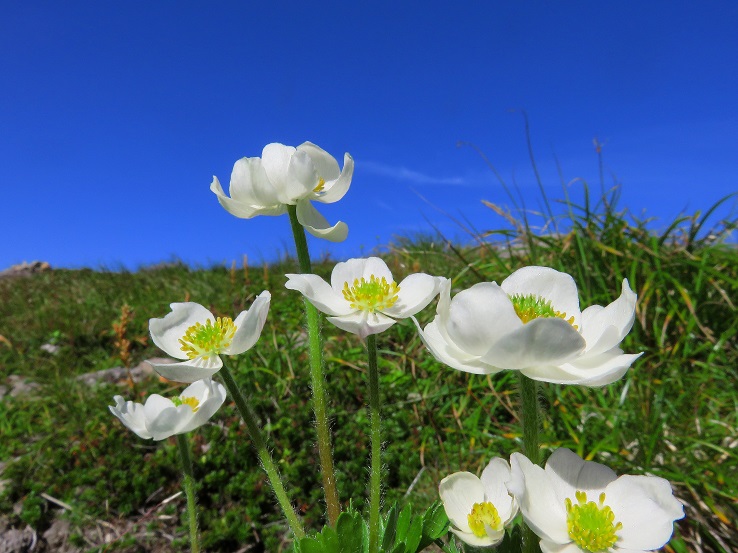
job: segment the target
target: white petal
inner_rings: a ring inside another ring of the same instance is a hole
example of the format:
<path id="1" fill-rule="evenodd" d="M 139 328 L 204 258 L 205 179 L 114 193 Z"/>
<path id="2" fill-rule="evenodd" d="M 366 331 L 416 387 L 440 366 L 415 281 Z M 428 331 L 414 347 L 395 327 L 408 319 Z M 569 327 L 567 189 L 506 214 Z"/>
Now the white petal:
<path id="1" fill-rule="evenodd" d="M 264 147 L 262 153 L 262 165 L 272 186 L 274 187 L 276 196 L 280 203 L 294 205 L 296 198 L 292 198 L 293 186 L 292 179 L 289 173 L 291 159 L 296 150 L 292 147 L 283 145 L 278 143 L 271 143 Z"/>
<path id="2" fill-rule="evenodd" d="M 266 320 L 269 311 L 271 294 L 267 291 L 263 291 L 255 300 L 249 309 L 240 313 L 234 322 L 234 324 L 237 328 L 233 338 L 231 344 L 224 353 L 231 355 L 238 355 L 250 349 L 256 342 L 259 338 Z"/>
<path id="3" fill-rule="evenodd" d="M 341 316 L 328 317 L 327 320 L 339 328 L 346 331 L 357 335 L 363 340 L 369 335 L 377 334 L 382 332 L 396 323 L 396 321 L 380 313 L 369 313 L 358 311 L 347 315 Z"/>
<path id="4" fill-rule="evenodd" d="M 355 280 L 365 278 L 368 282 L 372 275 L 379 279 L 383 277 L 389 282 L 393 280 L 392 274 L 386 264 L 382 259 L 375 257 L 367 258 L 353 258 L 346 261 L 337 263 L 334 267 L 331 276 L 331 287 L 339 294 L 347 282 L 351 288 Z"/>
<path id="5" fill-rule="evenodd" d="M 491 344 L 512 331 L 524 325 L 516 314 L 507 294 L 495 283 L 486 282 L 477 284 L 460 292 L 447 304 L 448 292 L 444 293 L 446 289 L 442 289 L 438 312 L 441 317 L 441 331 L 446 333 L 449 339 L 460 349 L 471 355 L 480 356 L 488 352 Z"/>
<path id="6" fill-rule="evenodd" d="M 210 378 L 222 367 L 223 363 L 219 356 L 215 355 L 205 358 L 201 357 L 177 363 L 167 364 L 158 364 L 149 362 L 157 373 L 166 379 L 178 382 L 194 382 L 201 379 Z"/>
<path id="7" fill-rule="evenodd" d="M 622 377 L 635 360 L 643 354 L 623 354 L 621 349 L 616 347 L 609 351 L 593 357 L 580 357 L 571 362 L 562 364 L 549 374 L 546 368 L 536 368 L 530 371 L 522 371 L 528 376 L 535 379 L 564 384 L 575 384 L 593 387 L 602 386 L 614 382 Z M 550 378 L 537 378 L 533 373 L 539 373 Z"/>
<path id="8" fill-rule="evenodd" d="M 579 548 L 576 544 L 572 542 L 563 544 L 558 544 L 552 541 L 546 540 L 541 540 L 539 545 L 542 553 L 583 553 L 582 549 Z"/>
<path id="9" fill-rule="evenodd" d="M 470 532 L 461 532 L 452 527 L 449 529 L 453 533 L 466 544 L 478 547 L 488 547 L 500 542 L 504 537 L 504 531 L 495 532 L 493 536 L 478 537 Z"/>
<path id="10" fill-rule="evenodd" d="M 208 320 L 214 323 L 215 319 L 211 312 L 201 305 L 193 302 L 173 303 L 169 305 L 172 311 L 163 318 L 153 318 L 149 320 L 149 329 L 154 344 L 171 356 L 180 359 L 188 359 L 182 350 L 178 339 L 183 338 L 188 328 L 197 323 L 205 324 Z"/>
<path id="11" fill-rule="evenodd" d="M 555 310 L 566 314 L 567 318 L 574 317 L 574 324 L 581 329 L 579 303 L 577 288 L 574 279 L 569 275 L 547 267 L 529 266 L 517 270 L 501 283 L 501 288 L 510 296 L 517 294 L 538 296 L 549 300 Z"/>
<path id="12" fill-rule="evenodd" d="M 215 193 L 219 202 L 228 212 L 237 217 L 248 219 L 257 215 L 259 210 L 253 206 L 236 201 L 226 196 L 217 177 L 213 176 L 213 180 L 210 186 L 210 190 Z"/>
<path id="13" fill-rule="evenodd" d="M 184 425 L 180 428 L 178 433 L 183 433 L 191 431 L 205 424 L 220 407 L 224 402 L 226 398 L 226 389 L 222 384 L 208 379 L 196 382 L 182 392 L 181 397 L 197 397 L 199 402 L 198 408 L 188 423 Z"/>
<path id="14" fill-rule="evenodd" d="M 340 200 L 346 193 L 350 186 L 354 170 L 354 159 L 347 153 L 344 154 L 344 167 L 337 179 L 330 181 L 326 180 L 323 191 L 314 195 L 314 199 L 323 203 L 333 203 Z"/>
<path id="15" fill-rule="evenodd" d="M 301 225 L 312 235 L 333 242 L 342 242 L 347 238 L 348 232 L 348 226 L 341 221 L 331 226 L 325 218 L 315 208 L 308 199 L 302 199 L 297 201 L 296 212 L 297 218 Z"/>
<path id="16" fill-rule="evenodd" d="M 319 176 L 308 154 L 304 151 L 296 150 L 291 156 L 288 170 L 287 185 L 286 192 L 291 203 L 295 203 L 297 200 L 311 197 L 314 193 L 314 189 L 318 187 L 319 183 Z"/>
<path id="17" fill-rule="evenodd" d="M 605 503 L 611 507 L 615 516 L 615 521 L 624 524 L 617 545 L 636 550 L 652 550 L 659 549 L 669 541 L 673 532 L 673 522 L 684 517 L 683 505 L 674 497 L 670 483 L 662 478 L 650 476 L 634 476 L 626 475 L 619 478 L 607 487 Z"/>
<path id="18" fill-rule="evenodd" d="M 387 315 L 399 319 L 406 318 L 417 313 L 428 305 L 438 293 L 443 279 L 438 277 L 431 276 L 424 273 L 409 274 L 399 285 L 398 300 L 391 308 L 384 310 Z"/>
<path id="19" fill-rule="evenodd" d="M 257 208 L 275 207 L 281 204 L 276 189 L 269 179 L 264 169 L 260 157 L 242 158 L 235 163 L 231 176 L 230 187 L 230 197 L 236 202 Z"/>
<path id="20" fill-rule="evenodd" d="M 416 326 L 422 341 L 437 361 L 445 364 L 454 369 L 475 374 L 490 374 L 498 372 L 502 370 L 491 366 L 481 361 L 478 356 L 469 355 L 458 348 L 443 335 L 439 330 L 439 316 L 435 316 L 437 317 L 422 330 L 416 318 L 412 318 Z"/>
<path id="21" fill-rule="evenodd" d="M 188 422 L 192 415 L 192 411 L 189 406 L 181 405 L 187 409 L 180 410 L 174 405 L 172 401 L 157 394 L 154 394 L 148 397 L 144 405 L 144 411 L 146 419 L 147 428 L 152 435 L 153 439 L 157 441 L 164 439 L 176 434 L 179 428 Z"/>
<path id="22" fill-rule="evenodd" d="M 340 290 L 336 290 L 326 283 L 323 279 L 316 275 L 308 274 L 287 274 L 288 281 L 285 285 L 286 288 L 298 291 L 304 295 L 318 310 L 329 315 L 336 316 L 348 315 L 354 311 L 340 292 Z"/>
<path id="23" fill-rule="evenodd" d="M 517 511 L 515 503 L 507 488 L 506 484 L 510 479 L 510 467 L 507 461 L 501 458 L 493 458 L 484 469 L 481 476 L 481 481 L 485 495 L 485 501 L 491 502 L 495 507 L 502 522 L 505 523 L 511 519 Z"/>
<path id="24" fill-rule="evenodd" d="M 586 355 L 596 355 L 607 351 L 618 345 L 632 328 L 635 317 L 635 309 L 637 297 L 630 288 L 627 279 L 623 279 L 621 296 L 606 307 L 592 306 L 582 312 L 581 332 L 587 343 Z"/>
<path id="25" fill-rule="evenodd" d="M 564 504 L 566 497 L 576 502 L 575 495 L 576 490 L 587 492 L 588 500 L 596 501 L 599 494 L 618 477 L 609 467 L 598 463 L 584 460 L 567 448 L 558 448 L 549 458 L 546 463 L 545 470 L 551 484 L 554 488 L 558 499 Z"/>
<path id="26" fill-rule="evenodd" d="M 477 476 L 469 472 L 456 472 L 442 479 L 439 485 L 439 494 L 449 520 L 460 530 L 465 533 L 471 532 L 468 522 L 468 517 L 475 503 L 481 503 L 485 501 L 485 495 L 482 483 Z"/>
<path id="27" fill-rule="evenodd" d="M 338 164 L 335 158 L 318 146 L 308 141 L 297 147 L 297 151 L 305 152 L 311 160 L 313 166 L 317 172 L 319 177 L 323 179 L 327 182 L 336 180 L 340 173 Z"/>
<path id="28" fill-rule="evenodd" d="M 567 518 L 564 501 L 558 498 L 546 472 L 540 467 L 534 464 L 522 454 L 513 453 L 510 460 L 511 470 L 511 478 L 507 484 L 508 490 L 513 494 L 526 522 L 537 535 L 543 539 L 563 544 L 570 542 L 567 527 Z"/>
<path id="29" fill-rule="evenodd" d="M 124 425 L 135 433 L 140 437 L 149 440 L 152 436 L 146 427 L 146 422 L 143 405 L 139 403 L 135 403 L 131 401 L 125 401 L 121 395 L 114 396 L 115 406 L 108 406 L 111 413 L 117 417 Z"/>
<path id="30" fill-rule="evenodd" d="M 584 348 L 586 344 L 580 334 L 566 321 L 556 318 L 541 318 L 533 320 L 496 340 L 488 346 L 489 350 L 481 357 L 486 363 L 506 369 L 524 369 L 537 366 L 557 365 L 575 358 Z"/>

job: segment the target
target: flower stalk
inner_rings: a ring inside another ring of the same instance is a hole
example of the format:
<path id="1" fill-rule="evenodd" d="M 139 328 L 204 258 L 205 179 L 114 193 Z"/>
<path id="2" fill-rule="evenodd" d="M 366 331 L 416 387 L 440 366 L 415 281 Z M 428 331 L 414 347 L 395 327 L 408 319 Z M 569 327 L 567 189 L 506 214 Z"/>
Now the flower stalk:
<path id="1" fill-rule="evenodd" d="M 521 411 L 520 416 L 523 428 L 523 447 L 524 455 L 535 465 L 540 465 L 539 426 L 539 408 L 537 394 L 537 382 L 518 371 L 521 401 Z M 523 538 L 523 553 L 540 553 L 537 536 L 528 525 L 524 523 Z"/>
<path id="2" fill-rule="evenodd" d="M 178 434 L 176 438 L 183 474 L 183 487 L 186 495 L 188 519 L 191 549 L 191 553 L 199 553 L 200 549 L 199 547 L 198 524 L 196 507 L 195 486 L 194 474 L 190 450 L 188 440 L 185 434 Z"/>
<path id="3" fill-rule="evenodd" d="M 267 475 L 278 502 L 286 518 L 295 537 L 299 539 L 305 536 L 303 527 L 287 495 L 278 470 L 268 449 L 255 415 L 243 396 L 228 367 L 224 364 L 219 372 L 229 393 L 233 399 L 240 414 L 246 424 L 253 444 L 257 451 L 261 464 Z"/>
<path id="4" fill-rule="evenodd" d="M 377 355 L 376 335 L 373 334 L 367 337 L 367 344 L 369 375 L 369 391 L 371 438 L 370 509 L 369 520 L 369 553 L 376 553 L 379 549 L 380 502 L 381 496 L 381 429 L 380 410 L 379 381 Z"/>
<path id="5" fill-rule="evenodd" d="M 304 301 L 308 331 L 311 384 L 317 436 L 318 449 L 324 489 L 328 522 L 334 527 L 341 512 L 333 463 L 331 438 L 326 411 L 327 402 L 325 388 L 325 380 L 323 370 L 322 339 L 320 325 L 320 316 L 316 307 L 305 298 Z M 288 205 L 288 211 L 301 273 L 306 274 L 312 274 L 312 269 L 304 227 L 299 223 L 295 205 Z"/>

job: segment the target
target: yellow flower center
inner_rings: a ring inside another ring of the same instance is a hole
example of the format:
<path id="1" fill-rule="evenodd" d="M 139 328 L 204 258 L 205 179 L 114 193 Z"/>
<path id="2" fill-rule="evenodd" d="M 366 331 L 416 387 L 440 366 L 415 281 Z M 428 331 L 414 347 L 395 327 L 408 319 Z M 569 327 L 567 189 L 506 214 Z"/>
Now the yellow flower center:
<path id="1" fill-rule="evenodd" d="M 183 338 L 180 339 L 181 349 L 190 360 L 201 356 L 217 355 L 229 347 L 237 328 L 234 324 L 232 319 L 228 317 L 218 317 L 214 323 L 209 320 L 204 325 L 198 322 L 188 328 Z"/>
<path id="2" fill-rule="evenodd" d="M 605 505 L 605 493 L 599 494 L 599 502 L 587 501 L 586 492 L 576 491 L 575 496 L 578 504 L 574 504 L 568 497 L 566 503 L 568 535 L 581 549 L 591 553 L 600 553 L 608 551 L 618 540 L 617 532 L 622 529 L 622 522 L 615 523 L 615 515 L 609 506 Z"/>
<path id="3" fill-rule="evenodd" d="M 314 193 L 318 194 L 322 192 L 323 192 L 325 184 L 326 181 L 321 177 L 320 176 L 318 185 L 314 188 Z"/>
<path id="4" fill-rule="evenodd" d="M 351 308 L 371 313 L 392 307 L 396 302 L 398 298 L 399 287 L 393 281 L 387 282 L 384 276 L 379 279 L 371 274 L 369 281 L 362 277 L 361 279 L 355 279 L 352 286 L 345 281 L 342 292 L 344 297 L 350 304 Z"/>
<path id="5" fill-rule="evenodd" d="M 474 503 L 471 513 L 467 516 L 469 526 L 473 534 L 478 537 L 483 537 L 487 536 L 486 526 L 496 531 L 502 530 L 502 523 L 497 510 L 491 502 Z"/>
<path id="6" fill-rule="evenodd" d="M 199 408 L 199 400 L 194 397 L 187 397 L 179 396 L 171 399 L 175 406 L 188 405 L 192 410 L 194 414 Z"/>
<path id="7" fill-rule="evenodd" d="M 516 294 L 510 297 L 516 313 L 524 324 L 538 318 L 550 318 L 555 317 L 563 319 L 570 324 L 576 329 L 579 328 L 574 323 L 574 317 L 572 316 L 567 318 L 566 314 L 555 310 L 550 301 L 532 294 L 525 295 L 521 294 Z"/>

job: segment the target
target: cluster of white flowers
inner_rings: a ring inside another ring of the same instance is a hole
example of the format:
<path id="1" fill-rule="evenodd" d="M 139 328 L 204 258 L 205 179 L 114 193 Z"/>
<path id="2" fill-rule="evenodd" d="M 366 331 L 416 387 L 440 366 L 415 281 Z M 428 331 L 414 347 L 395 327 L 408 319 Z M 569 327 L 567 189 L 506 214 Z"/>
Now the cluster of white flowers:
<path id="1" fill-rule="evenodd" d="M 457 472 L 443 479 L 439 487 L 439 492 L 454 533 L 468 545 L 489 546 L 499 543 L 504 536 L 504 527 L 510 523 L 519 509 L 527 525 L 541 538 L 540 546 L 543 553 L 591 553 L 608 552 L 635 553 L 655 550 L 665 545 L 672 535 L 674 521 L 684 517 L 684 507 L 674 496 L 669 482 L 659 476 L 618 476 L 607 466 L 582 459 L 568 449 L 562 448 L 556 450 L 549 458 L 544 469 L 534 464 L 522 454 L 512 453 L 510 465 L 502 458 L 494 458 L 483 471 L 481 479 L 468 472 Z"/>
<path id="2" fill-rule="evenodd" d="M 398 320 L 412 318 L 425 345 L 437 360 L 457 370 L 481 375 L 513 369 L 536 381 L 601 387 L 622 377 L 640 354 L 623 353 L 620 344 L 634 323 L 636 296 L 624 278 L 620 296 L 606 307 L 595 305 L 580 310 L 577 286 L 570 275 L 545 267 L 525 267 L 514 272 L 499 285 L 493 282 L 479 283 L 452 296 L 450 279 L 417 272 L 396 283 L 385 262 L 375 257 L 336 263 L 329 284 L 314 274 L 287 274 L 286 288 L 300 292 L 336 326 L 363 339 L 392 327 Z M 543 553 L 642 552 L 662 547 L 670 538 L 674 521 L 685 515 L 667 480 L 650 476 L 617 476 L 607 466 L 583 460 L 567 449 L 557 449 L 542 469 L 517 452 L 507 461 L 498 457 L 489 462 L 480 478 L 468 472 L 457 472 L 441 480 L 439 491 L 454 534 L 472 546 L 491 546 L 503 539 L 506 527 L 520 511 L 526 523 L 539 537 Z M 160 375 L 173 381 L 193 383 L 173 400 L 154 394 L 142 405 L 116 396 L 110 411 L 141 438 L 159 440 L 195 429 L 206 422 L 226 400 L 225 388 L 211 379 L 224 366 L 220 355 L 238 355 L 253 347 L 261 334 L 269 309 L 271 294 L 265 290 L 237 318 L 217 317 L 198 303 L 172 303 L 169 315 L 149 320 L 152 342 L 180 362 L 153 365 Z M 295 148 L 276 143 L 265 146 L 261 158 L 243 158 L 234 164 L 228 197 L 215 177 L 210 187 L 223 207 L 238 218 L 282 214 L 295 205 L 297 219 L 311 235 L 334 241 L 345 240 L 349 228 L 342 221 L 331 226 L 310 202 L 332 203 L 344 197 L 353 175 L 353 158 L 345 153 L 343 171 L 334 158 L 309 141 Z M 436 297 L 440 295 L 435 318 L 423 329 L 414 317 Z"/>

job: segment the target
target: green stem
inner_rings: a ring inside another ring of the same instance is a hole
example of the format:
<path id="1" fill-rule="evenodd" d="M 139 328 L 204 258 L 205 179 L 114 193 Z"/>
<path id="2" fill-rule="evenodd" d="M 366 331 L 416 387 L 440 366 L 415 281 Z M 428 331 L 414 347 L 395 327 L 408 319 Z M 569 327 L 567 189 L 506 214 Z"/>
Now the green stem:
<path id="1" fill-rule="evenodd" d="M 523 452 L 530 461 L 536 465 L 540 465 L 539 424 L 539 410 L 537 394 L 537 382 L 527 377 L 518 371 L 522 408 L 520 415 L 523 427 Z M 523 553 L 540 553 L 539 539 L 536 535 L 525 523 L 523 528 Z"/>
<path id="2" fill-rule="evenodd" d="M 266 473 L 279 504 L 296 538 L 303 538 L 305 534 L 301 523 L 285 491 L 280 475 L 268 449 L 264 438 L 254 413 L 246 401 L 227 366 L 223 365 L 219 372 L 222 377 L 226 387 L 247 427 L 253 444 L 256 450 L 263 468 Z"/>
<path id="3" fill-rule="evenodd" d="M 379 517 L 381 492 L 381 453 L 379 380 L 377 358 L 376 335 L 369 335 L 367 339 L 367 345 L 369 372 L 369 396 L 371 423 L 371 469 L 370 482 L 369 549 L 369 553 L 376 553 L 379 549 L 379 527 L 380 521 Z"/>
<path id="4" fill-rule="evenodd" d="M 318 451 L 322 472 L 323 486 L 325 495 L 328 523 L 334 527 L 341 511 L 333 463 L 331 438 L 326 411 L 327 402 L 323 369 L 323 364 L 321 327 L 321 320 L 319 312 L 308 300 L 304 299 L 309 341 L 309 349 L 311 385 L 316 426 Z M 288 211 L 301 273 L 306 274 L 312 274 L 311 263 L 304 229 L 297 219 L 296 206 L 288 205 Z"/>
<path id="5" fill-rule="evenodd" d="M 183 487 L 186 495 L 191 549 L 191 553 L 199 553 L 198 523 L 197 516 L 195 490 L 195 484 L 191 454 L 186 434 L 179 434 L 176 437 L 183 473 Z"/>

